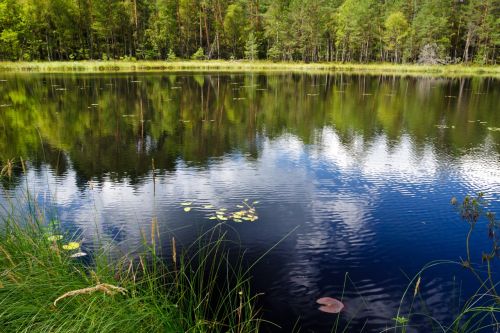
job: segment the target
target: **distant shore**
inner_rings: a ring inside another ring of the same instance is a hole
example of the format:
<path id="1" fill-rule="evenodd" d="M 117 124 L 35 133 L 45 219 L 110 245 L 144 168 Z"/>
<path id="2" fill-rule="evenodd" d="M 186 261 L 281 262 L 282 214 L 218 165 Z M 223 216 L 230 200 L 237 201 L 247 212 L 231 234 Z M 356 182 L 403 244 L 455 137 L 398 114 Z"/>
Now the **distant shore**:
<path id="1" fill-rule="evenodd" d="M 462 76 L 481 76 L 500 77 L 500 66 L 452 65 L 428 65 L 406 64 L 375 63 L 371 64 L 345 63 L 313 63 L 291 62 L 249 61 L 237 61 L 217 60 L 195 61 L 186 60 L 172 61 L 120 61 L 86 61 L 46 62 L 0 62 L 0 72 L 35 72 L 48 73 L 77 72 L 82 73 L 105 72 L 138 72 L 155 71 L 159 72 L 180 71 L 214 71 L 237 72 L 303 72 L 321 73 L 338 72 L 370 74 L 411 75 Z"/>

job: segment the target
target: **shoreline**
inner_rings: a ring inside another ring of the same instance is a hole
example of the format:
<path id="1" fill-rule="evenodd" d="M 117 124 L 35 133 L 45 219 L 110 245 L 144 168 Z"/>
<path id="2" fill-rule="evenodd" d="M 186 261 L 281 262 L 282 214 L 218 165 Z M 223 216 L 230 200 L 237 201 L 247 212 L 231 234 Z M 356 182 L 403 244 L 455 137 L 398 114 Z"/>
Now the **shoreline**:
<path id="1" fill-rule="evenodd" d="M 212 60 L 200 61 L 181 60 L 177 61 L 79 61 L 49 62 L 8 62 L 0 61 L 0 73 L 103 73 L 126 72 L 180 72 L 184 71 L 201 72 L 276 72 L 299 73 L 341 73 L 364 74 L 446 76 L 449 77 L 466 76 L 500 77 L 500 66 L 450 65 L 428 65 L 406 64 L 376 63 L 367 64 L 347 63 L 306 63 L 296 62 L 240 61 Z"/>

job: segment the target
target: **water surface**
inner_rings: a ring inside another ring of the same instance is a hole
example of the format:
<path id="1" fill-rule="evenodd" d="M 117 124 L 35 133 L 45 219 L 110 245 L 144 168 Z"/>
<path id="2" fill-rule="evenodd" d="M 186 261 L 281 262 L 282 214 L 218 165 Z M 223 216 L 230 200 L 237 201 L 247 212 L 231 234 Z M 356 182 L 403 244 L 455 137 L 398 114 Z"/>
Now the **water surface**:
<path id="1" fill-rule="evenodd" d="M 250 263 L 277 244 L 253 269 L 253 291 L 265 293 L 261 298 L 264 316 L 283 328 L 268 326 L 267 331 L 289 332 L 294 325 L 306 332 L 330 331 L 338 316 L 319 312 L 315 300 L 321 296 L 344 297 L 346 306 L 338 324 L 351 330 L 379 331 L 391 325 L 409 278 L 426 263 L 438 259 L 457 259 L 465 256 L 465 235 L 468 229 L 450 205 L 450 197 L 484 192 L 492 210 L 500 212 L 500 132 L 495 130 L 500 124 L 500 81 L 486 78 L 445 78 L 354 75 L 167 73 L 105 75 L 89 74 L 0 74 L 0 161 L 21 157 L 28 162 L 26 178 L 17 163 L 12 181 L 3 180 L 2 204 L 26 191 L 26 184 L 50 216 L 56 216 L 67 230 L 83 233 L 86 248 L 92 249 L 95 229 L 125 252 L 137 248 L 142 230 L 148 230 L 153 217 L 157 216 L 162 233 L 173 233 L 180 244 L 188 245 L 204 227 L 217 223 L 206 218 L 206 210 L 197 208 L 185 213 L 179 203 L 190 201 L 196 207 L 208 204 L 233 209 L 244 200 L 257 201 L 258 221 L 240 223 L 227 221 L 229 234 L 240 243 Z M 421 289 L 428 313 L 444 321 L 459 308 L 461 298 L 477 287 L 459 267 L 435 269 L 422 278 Z M 476 261 L 489 244 L 484 228 L 479 228 L 472 241 Z"/>

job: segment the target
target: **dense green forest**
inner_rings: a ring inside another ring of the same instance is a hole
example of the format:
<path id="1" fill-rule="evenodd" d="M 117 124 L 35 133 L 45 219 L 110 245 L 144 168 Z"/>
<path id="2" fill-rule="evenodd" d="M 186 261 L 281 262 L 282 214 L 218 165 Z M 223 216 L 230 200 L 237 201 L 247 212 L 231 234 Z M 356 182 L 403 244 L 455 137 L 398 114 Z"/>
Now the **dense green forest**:
<path id="1" fill-rule="evenodd" d="M 244 59 L 297 60 L 309 62 L 323 61 L 456 63 L 461 62 L 474 62 L 484 64 L 497 64 L 500 53 L 500 0 L 495 0 L 0 0 L 0 60 L 29 60 L 146 59 L 172 60 L 177 58 L 208 59 Z"/>

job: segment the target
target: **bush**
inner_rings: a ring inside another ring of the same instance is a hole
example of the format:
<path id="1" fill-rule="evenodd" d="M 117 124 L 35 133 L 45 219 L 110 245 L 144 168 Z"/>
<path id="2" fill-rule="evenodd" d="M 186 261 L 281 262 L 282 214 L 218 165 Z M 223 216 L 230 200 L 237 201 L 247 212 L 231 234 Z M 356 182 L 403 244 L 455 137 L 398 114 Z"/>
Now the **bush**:
<path id="1" fill-rule="evenodd" d="M 178 59 L 174 51 L 172 50 L 174 49 L 170 49 L 167 56 L 167 61 L 174 61 Z"/>
<path id="2" fill-rule="evenodd" d="M 204 51 L 203 48 L 200 47 L 191 57 L 192 60 L 201 60 L 205 59 Z"/>

